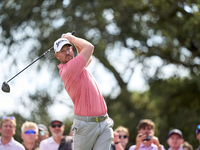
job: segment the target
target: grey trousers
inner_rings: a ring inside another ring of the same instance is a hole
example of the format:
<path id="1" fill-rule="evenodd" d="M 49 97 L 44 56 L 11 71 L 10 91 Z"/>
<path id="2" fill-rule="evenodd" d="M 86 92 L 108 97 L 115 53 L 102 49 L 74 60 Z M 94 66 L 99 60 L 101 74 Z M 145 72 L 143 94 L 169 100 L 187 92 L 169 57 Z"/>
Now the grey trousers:
<path id="1" fill-rule="evenodd" d="M 73 134 L 73 150 L 110 150 L 111 142 L 112 142 L 114 138 L 113 131 L 112 126 L 113 128 L 114 123 L 112 119 L 108 117 L 107 119 L 101 122 L 94 122 L 84 121 L 76 119 L 74 119 L 73 124 L 72 130 Z"/>

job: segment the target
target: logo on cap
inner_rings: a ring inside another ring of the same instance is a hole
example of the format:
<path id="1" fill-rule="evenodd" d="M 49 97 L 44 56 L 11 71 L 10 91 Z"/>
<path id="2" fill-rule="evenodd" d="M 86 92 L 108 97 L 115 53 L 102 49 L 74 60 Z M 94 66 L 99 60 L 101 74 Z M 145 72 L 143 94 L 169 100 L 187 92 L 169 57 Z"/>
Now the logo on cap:
<path id="1" fill-rule="evenodd" d="M 59 47 L 59 44 L 62 42 L 66 41 L 69 42 L 66 40 L 61 40 L 56 43 L 57 47 Z"/>

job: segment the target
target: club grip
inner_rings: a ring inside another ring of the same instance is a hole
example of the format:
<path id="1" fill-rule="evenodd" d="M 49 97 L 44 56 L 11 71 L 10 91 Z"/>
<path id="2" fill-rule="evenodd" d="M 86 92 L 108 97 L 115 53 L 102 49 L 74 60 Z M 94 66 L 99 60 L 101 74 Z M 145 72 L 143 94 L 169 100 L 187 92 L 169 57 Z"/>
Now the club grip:
<path id="1" fill-rule="evenodd" d="M 70 33 L 73 35 L 76 33 L 74 30 Z"/>

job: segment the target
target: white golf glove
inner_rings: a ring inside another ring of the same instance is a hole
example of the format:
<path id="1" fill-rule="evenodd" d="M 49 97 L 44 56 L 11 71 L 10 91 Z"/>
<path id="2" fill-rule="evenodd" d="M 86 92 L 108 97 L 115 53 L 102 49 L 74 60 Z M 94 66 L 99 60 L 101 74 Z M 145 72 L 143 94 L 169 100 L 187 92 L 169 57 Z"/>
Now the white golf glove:
<path id="1" fill-rule="evenodd" d="M 61 38 L 65 35 L 72 35 L 72 33 L 68 32 L 69 33 L 62 34 Z"/>

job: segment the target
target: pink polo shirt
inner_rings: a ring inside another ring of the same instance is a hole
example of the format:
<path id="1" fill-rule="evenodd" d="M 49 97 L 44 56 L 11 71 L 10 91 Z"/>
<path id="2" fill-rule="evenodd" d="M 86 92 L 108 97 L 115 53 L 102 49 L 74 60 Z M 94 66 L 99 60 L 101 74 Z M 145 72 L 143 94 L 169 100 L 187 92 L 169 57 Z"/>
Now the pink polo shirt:
<path id="1" fill-rule="evenodd" d="M 95 80 L 92 75 L 88 72 L 86 68 L 85 69 L 86 63 L 85 58 L 80 54 L 78 54 L 75 58 L 71 60 L 64 64 L 59 64 L 58 67 L 60 71 L 60 75 L 63 82 L 66 90 L 73 102 L 74 106 L 74 112 L 76 115 L 83 116 L 98 116 L 103 115 L 107 113 L 107 107 L 105 103 L 104 99 L 99 89 Z"/>

